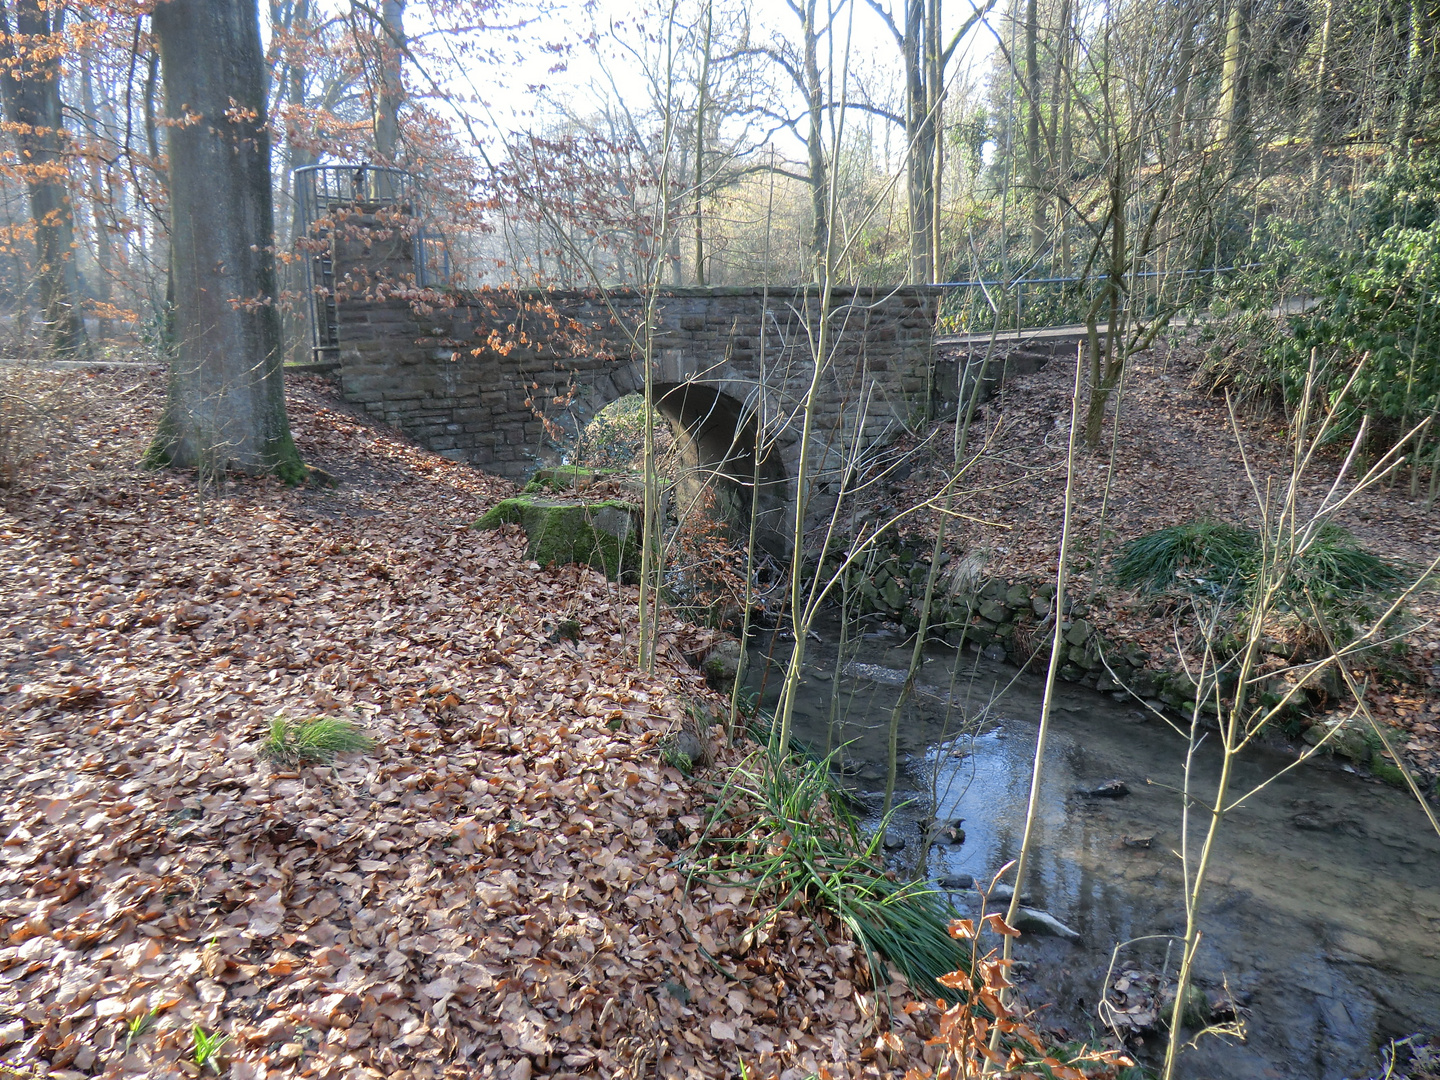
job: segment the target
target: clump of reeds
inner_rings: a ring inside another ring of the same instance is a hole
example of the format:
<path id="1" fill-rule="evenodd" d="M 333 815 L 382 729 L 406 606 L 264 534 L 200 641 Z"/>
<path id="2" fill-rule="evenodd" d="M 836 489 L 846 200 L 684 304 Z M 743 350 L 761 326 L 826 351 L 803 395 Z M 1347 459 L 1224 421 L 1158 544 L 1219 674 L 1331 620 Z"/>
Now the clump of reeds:
<path id="1" fill-rule="evenodd" d="M 761 925 L 798 904 L 817 912 L 828 912 L 848 928 L 864 952 L 877 987 L 886 981 L 886 963 L 895 965 L 919 996 L 957 1001 L 957 989 L 940 978 L 970 967 L 970 946 L 951 936 L 950 925 L 957 912 L 925 883 L 902 883 L 885 869 L 879 851 L 886 821 L 870 837 L 863 834 L 831 772 L 829 760 L 778 752 L 772 741 L 733 771 L 701 847 L 705 858 L 700 870 L 707 877 L 750 888 L 763 897 L 768 908 Z"/>

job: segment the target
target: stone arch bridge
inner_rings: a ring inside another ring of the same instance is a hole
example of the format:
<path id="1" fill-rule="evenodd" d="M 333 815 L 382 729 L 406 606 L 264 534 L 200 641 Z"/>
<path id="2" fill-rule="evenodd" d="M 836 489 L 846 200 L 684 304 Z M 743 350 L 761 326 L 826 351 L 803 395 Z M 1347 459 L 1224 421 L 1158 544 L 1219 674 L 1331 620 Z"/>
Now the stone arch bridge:
<path id="1" fill-rule="evenodd" d="M 778 555 L 787 549 L 792 530 L 805 396 L 816 378 L 807 526 L 825 519 L 843 482 L 863 478 L 898 434 L 954 407 L 966 357 L 936 352 L 934 330 L 940 290 L 930 287 L 832 289 L 824 353 L 817 373 L 821 301 L 816 287 L 665 288 L 652 301 L 633 291 L 502 290 L 447 294 L 440 305 L 401 298 L 342 300 L 337 313 L 339 377 L 344 397 L 444 456 L 521 481 L 539 465 L 558 463 L 568 441 L 606 404 L 643 389 L 642 346 L 648 317 L 656 406 L 674 430 L 686 475 L 706 477 L 732 519 L 748 519 L 751 498 L 758 500 L 760 542 Z"/>
<path id="2" fill-rule="evenodd" d="M 673 428 L 687 473 L 705 473 L 729 496 L 732 512 L 758 498 L 762 541 L 781 551 L 791 530 L 804 401 L 813 377 L 818 381 L 812 440 L 811 518 L 824 514 L 847 471 L 862 470 L 868 457 L 902 431 L 927 419 L 934 387 L 933 336 L 938 291 L 924 287 L 832 289 L 824 356 L 816 373 L 821 303 L 817 288 L 664 289 L 651 303 L 632 291 L 487 291 L 449 296 L 449 306 L 422 306 L 402 298 L 341 302 L 339 314 L 339 376 L 344 397 L 443 455 L 519 481 L 559 456 L 567 442 L 606 404 L 645 388 L 642 361 L 647 313 L 657 408 Z"/>

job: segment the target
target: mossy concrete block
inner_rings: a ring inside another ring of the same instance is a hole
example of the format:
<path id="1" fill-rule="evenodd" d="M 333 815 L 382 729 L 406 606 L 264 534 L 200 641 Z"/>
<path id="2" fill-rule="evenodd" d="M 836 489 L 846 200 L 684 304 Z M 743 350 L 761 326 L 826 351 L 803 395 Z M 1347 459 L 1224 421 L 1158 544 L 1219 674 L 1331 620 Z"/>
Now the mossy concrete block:
<path id="1" fill-rule="evenodd" d="M 498 528 L 501 524 L 519 523 L 527 535 L 527 556 L 545 566 L 575 562 L 600 567 L 611 580 L 633 577 L 639 565 L 639 542 L 642 508 L 636 504 L 617 500 L 594 501 L 523 495 L 502 501 L 473 524 L 477 528 Z"/>
<path id="2" fill-rule="evenodd" d="M 1031 592 L 1029 586 L 1023 583 L 1017 583 L 1009 588 L 1005 597 L 1005 604 L 1012 608 L 1020 608 L 1031 601 Z"/>
<path id="3" fill-rule="evenodd" d="M 732 639 L 722 639 L 707 654 L 702 664 L 707 683 L 714 689 L 723 691 L 732 687 L 738 674 L 742 650 L 740 641 Z"/>

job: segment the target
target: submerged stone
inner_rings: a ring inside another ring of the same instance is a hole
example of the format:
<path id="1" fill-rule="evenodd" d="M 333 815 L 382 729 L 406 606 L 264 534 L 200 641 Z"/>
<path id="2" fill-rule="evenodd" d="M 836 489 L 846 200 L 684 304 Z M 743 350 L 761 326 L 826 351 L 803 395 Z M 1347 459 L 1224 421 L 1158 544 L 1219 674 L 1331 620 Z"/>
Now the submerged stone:
<path id="1" fill-rule="evenodd" d="M 1080 934 L 1064 924 L 1049 913 L 1042 910 L 1020 907 L 1013 922 L 1014 927 L 1023 933 L 1041 936 L 1054 936 L 1073 943 L 1080 943 L 1082 939 Z"/>

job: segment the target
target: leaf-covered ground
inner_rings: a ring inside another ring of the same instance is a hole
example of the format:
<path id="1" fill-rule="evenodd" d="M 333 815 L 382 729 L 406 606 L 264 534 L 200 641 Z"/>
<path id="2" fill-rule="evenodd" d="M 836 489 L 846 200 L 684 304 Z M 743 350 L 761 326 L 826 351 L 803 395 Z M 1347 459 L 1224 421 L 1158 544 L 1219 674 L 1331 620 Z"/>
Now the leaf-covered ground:
<path id="1" fill-rule="evenodd" d="M 886 1074 L 873 999 L 852 945 L 787 912 L 757 946 L 744 937 L 759 915 L 741 889 L 689 888 L 678 860 L 706 812 L 707 778 L 683 778 L 659 754 L 661 738 L 713 704 L 681 654 L 683 626 L 670 625 L 656 675 L 635 670 L 635 594 L 585 569 L 528 564 L 517 532 L 477 533 L 466 526 L 510 487 L 358 420 L 317 380 L 293 380 L 290 415 L 303 456 L 340 479 L 335 490 L 291 490 L 261 479 L 201 492 L 191 476 L 135 468 L 157 415 L 163 377 L 133 370 L 68 377 L 47 456 L 0 498 L 0 665 L 0 1058 L 20 1074 L 194 1076 L 194 1027 L 229 1037 L 221 1052 L 235 1080 L 288 1076 L 735 1076 L 743 1059 L 753 1075 Z M 262 750 L 272 718 L 352 717 L 376 739 L 374 751 L 295 769 L 276 764 Z M 557 631 L 577 619 L 577 641 Z"/>
<path id="2" fill-rule="evenodd" d="M 1175 605 L 1114 587 L 1107 574 L 1112 559 L 1126 541 L 1157 529 L 1200 519 L 1258 524 L 1255 492 L 1246 473 L 1246 459 L 1261 491 L 1279 489 L 1290 475 L 1291 461 L 1280 417 L 1240 417 L 1244 456 L 1223 399 L 1199 392 L 1191 384 L 1199 352 L 1179 334 L 1174 346 L 1161 346 L 1132 360 L 1120 404 L 1118 434 L 1107 424 L 1100 448 L 1078 453 L 1073 514 L 1075 525 L 1073 596 L 1092 601 L 1088 616 L 1114 639 L 1140 642 L 1157 662 L 1175 665 L 1190 634 Z M 1062 358 L 1015 382 L 979 411 L 971 443 L 986 448 L 977 467 L 967 475 L 955 508 L 966 515 L 949 528 L 955 550 L 985 553 L 989 573 L 1042 580 L 1054 575 L 1064 506 L 1064 471 L 1074 364 Z M 1377 715 L 1394 726 L 1410 760 L 1433 783 L 1440 774 L 1440 593 L 1433 582 L 1413 598 L 1408 656 L 1391 670 L 1402 677 L 1373 680 L 1369 700 Z M 1370 551 L 1421 570 L 1440 554 L 1440 512 L 1410 498 L 1408 471 L 1392 486 L 1371 487 L 1335 517 Z M 924 455 L 929 461 L 881 494 L 897 508 L 939 490 L 953 440 L 953 425 L 941 425 Z M 1340 470 L 1344 447 L 1313 462 L 1302 488 L 1304 506 L 1317 506 Z M 934 516 L 922 514 L 911 528 L 933 529 Z"/>

